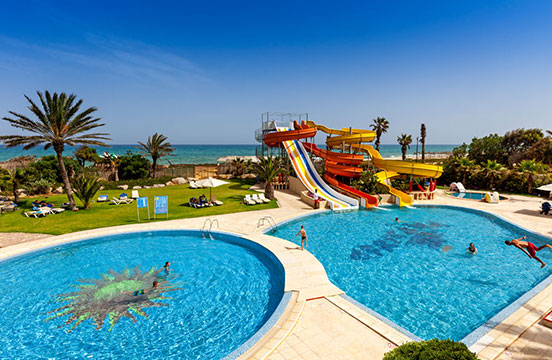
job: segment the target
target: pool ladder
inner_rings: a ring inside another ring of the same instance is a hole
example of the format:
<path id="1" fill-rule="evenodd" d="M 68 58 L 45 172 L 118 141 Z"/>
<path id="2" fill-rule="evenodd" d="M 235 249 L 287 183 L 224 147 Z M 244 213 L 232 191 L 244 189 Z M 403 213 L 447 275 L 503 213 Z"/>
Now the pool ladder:
<path id="1" fill-rule="evenodd" d="M 268 224 L 269 226 L 267 230 L 269 230 L 276 229 L 277 225 L 273 217 L 271 216 L 264 216 L 258 220 L 257 227 L 257 229 L 263 226 L 265 226 L 265 224 Z"/>
<path id="2" fill-rule="evenodd" d="M 219 223 L 218 219 L 211 219 L 209 218 L 205 220 L 203 225 L 201 229 L 203 239 L 204 237 L 205 239 L 208 234 L 210 239 L 213 239 L 211 232 L 214 225 L 216 224 L 216 228 L 219 229 Z"/>

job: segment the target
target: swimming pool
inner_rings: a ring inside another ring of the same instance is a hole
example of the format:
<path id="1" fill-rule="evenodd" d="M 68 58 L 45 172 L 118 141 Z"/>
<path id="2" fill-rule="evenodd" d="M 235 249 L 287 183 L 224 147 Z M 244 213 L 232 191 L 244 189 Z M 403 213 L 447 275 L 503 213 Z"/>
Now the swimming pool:
<path id="1" fill-rule="evenodd" d="M 538 257 L 551 264 L 544 269 L 534 260 L 530 259 L 518 249 L 506 246 L 503 241 L 527 235 L 528 240 L 538 245 L 546 243 L 548 239 L 525 231 L 490 214 L 456 207 L 438 206 L 418 206 L 414 209 L 385 207 L 388 211 L 374 209 L 343 213 L 325 212 L 287 222 L 268 233 L 300 244 L 300 239 L 295 236 L 301 224 L 305 226 L 309 239 L 308 248 L 324 266 L 330 280 L 357 301 L 422 339 L 443 338 L 461 340 L 477 328 L 546 278 L 552 273 L 552 251 L 542 250 Z M 476 255 L 467 254 L 465 250 L 473 241 L 480 252 Z M 397 216 L 402 223 L 394 222 Z"/>
<path id="2" fill-rule="evenodd" d="M 257 244 L 238 237 L 214 232 L 214 239 L 204 239 L 195 231 L 159 231 L 155 232 L 125 234 L 92 239 L 34 252 L 0 262 L 0 309 L 0 353 L 10 358 L 80 358 L 157 359 L 174 358 L 221 359 L 242 345 L 266 323 L 282 299 L 284 284 L 284 272 L 281 264 L 271 253 Z M 157 271 L 166 261 L 171 261 L 171 272 Z M 151 290 L 152 281 L 159 281 L 159 289 Z M 146 294 L 133 293 L 144 288 Z"/>
<path id="3" fill-rule="evenodd" d="M 480 192 L 453 192 L 447 194 L 458 198 L 460 198 L 474 200 L 482 200 L 486 197 L 485 196 L 486 193 Z M 506 200 L 507 198 L 499 195 L 499 200 Z"/>

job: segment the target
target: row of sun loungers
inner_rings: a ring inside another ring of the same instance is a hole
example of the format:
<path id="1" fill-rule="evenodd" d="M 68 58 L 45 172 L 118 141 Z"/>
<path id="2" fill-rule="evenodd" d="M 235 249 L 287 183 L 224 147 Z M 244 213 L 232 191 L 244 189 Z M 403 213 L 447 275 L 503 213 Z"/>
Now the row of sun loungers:
<path id="1" fill-rule="evenodd" d="M 43 217 L 47 215 L 56 214 L 58 214 L 66 210 L 63 208 L 59 208 L 49 207 L 45 206 L 45 207 L 36 208 L 36 210 L 24 213 L 26 217 L 35 217 L 33 218 Z"/>
<path id="2" fill-rule="evenodd" d="M 247 205 L 254 205 L 259 204 L 268 203 L 271 201 L 265 197 L 263 192 L 259 194 L 254 194 L 250 195 L 250 194 L 245 195 L 244 200 L 243 198 L 243 203 Z"/>

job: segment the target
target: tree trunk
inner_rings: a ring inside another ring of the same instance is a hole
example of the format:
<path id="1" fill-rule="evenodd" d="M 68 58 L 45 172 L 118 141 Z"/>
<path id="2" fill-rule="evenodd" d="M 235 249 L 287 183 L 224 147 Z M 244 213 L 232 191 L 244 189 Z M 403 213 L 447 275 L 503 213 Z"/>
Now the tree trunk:
<path id="1" fill-rule="evenodd" d="M 63 161 L 63 146 L 56 146 L 55 149 L 60 167 L 60 171 L 64 186 L 69 202 L 69 206 L 71 210 L 75 210 L 75 202 L 73 196 L 73 191 L 69 179 L 68 174 Z"/>
<path id="2" fill-rule="evenodd" d="M 380 139 L 380 135 L 378 135 L 377 134 L 375 144 L 377 152 L 378 150 L 379 152 Z"/>
<path id="3" fill-rule="evenodd" d="M 533 178 L 532 175 L 529 175 L 528 178 L 528 194 L 531 194 L 533 182 Z"/>
<path id="4" fill-rule="evenodd" d="M 422 140 L 421 144 L 422 148 L 422 151 L 421 158 L 423 164 L 425 161 L 425 140 Z"/>
<path id="5" fill-rule="evenodd" d="M 402 160 L 405 161 L 406 159 L 406 146 L 402 146 L 401 150 L 402 152 Z"/>
<path id="6" fill-rule="evenodd" d="M 271 181 L 266 181 L 265 188 L 265 197 L 271 200 L 274 199 L 274 189 Z"/>
<path id="7" fill-rule="evenodd" d="M 466 186 L 466 177 L 467 171 L 464 171 L 463 174 L 463 185 Z"/>
<path id="8" fill-rule="evenodd" d="M 13 187 L 14 202 L 17 204 L 19 202 L 19 198 L 18 185 L 16 181 L 13 181 L 12 185 Z"/>
<path id="9" fill-rule="evenodd" d="M 112 166 L 113 168 L 113 177 L 115 182 L 118 182 L 119 181 L 118 170 L 118 166 L 116 166 L 113 162 Z"/>
<path id="10" fill-rule="evenodd" d="M 156 178 L 156 168 L 157 158 L 152 158 L 152 178 Z"/>

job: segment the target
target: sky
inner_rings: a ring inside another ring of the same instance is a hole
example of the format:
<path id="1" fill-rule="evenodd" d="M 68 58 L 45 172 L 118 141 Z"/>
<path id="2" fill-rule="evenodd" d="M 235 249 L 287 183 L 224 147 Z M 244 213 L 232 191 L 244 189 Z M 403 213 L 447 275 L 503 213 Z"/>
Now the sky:
<path id="1" fill-rule="evenodd" d="M 421 122 L 426 124 L 429 144 L 457 144 L 495 132 L 501 134 L 511 129 L 536 127 L 551 129 L 552 107 L 552 1 L 517 1 L 327 1 L 90 1 L 3 1 L 0 27 L 0 117 L 8 116 L 8 110 L 26 113 L 25 94 L 36 99 L 36 90 L 73 93 L 84 100 L 84 107 L 95 106 L 114 144 L 133 144 L 156 132 L 165 134 L 173 144 L 252 144 L 263 112 L 308 112 L 310 119 L 330 127 L 368 128 L 373 118 L 381 116 L 390 120 L 390 128 L 381 143 L 394 143 L 401 132 L 418 136 Z M 0 135 L 17 133 L 6 121 L 0 121 Z"/>

